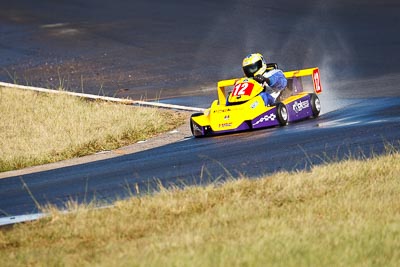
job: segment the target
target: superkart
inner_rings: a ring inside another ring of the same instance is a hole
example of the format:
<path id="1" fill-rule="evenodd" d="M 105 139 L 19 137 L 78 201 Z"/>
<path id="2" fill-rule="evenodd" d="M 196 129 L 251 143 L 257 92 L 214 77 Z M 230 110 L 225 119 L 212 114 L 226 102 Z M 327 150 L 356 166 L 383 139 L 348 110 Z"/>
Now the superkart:
<path id="1" fill-rule="evenodd" d="M 287 88 L 282 91 L 274 105 L 266 107 L 260 94 L 264 89 L 262 85 L 257 82 L 252 78 L 243 78 L 224 80 L 218 82 L 217 87 L 218 99 L 213 101 L 212 105 L 202 113 L 196 113 L 191 115 L 190 122 L 191 132 L 196 137 L 212 136 L 222 134 L 249 130 L 277 126 L 284 126 L 289 123 L 306 119 L 318 117 L 321 109 L 321 104 L 318 96 L 322 91 L 319 68 L 311 68 L 285 72 L 284 74 L 288 81 Z M 277 69 L 277 64 L 268 64 L 269 69 Z"/>

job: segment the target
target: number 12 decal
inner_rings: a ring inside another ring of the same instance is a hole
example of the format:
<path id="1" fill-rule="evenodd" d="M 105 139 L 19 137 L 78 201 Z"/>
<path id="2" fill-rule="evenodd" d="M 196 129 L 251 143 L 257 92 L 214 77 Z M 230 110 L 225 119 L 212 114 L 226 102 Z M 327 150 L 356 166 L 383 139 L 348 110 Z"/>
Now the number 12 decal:
<path id="1" fill-rule="evenodd" d="M 232 96 L 239 96 L 246 95 L 250 96 L 254 86 L 254 84 L 250 83 L 242 83 L 235 85 L 232 92 Z"/>
<path id="2" fill-rule="evenodd" d="M 315 92 L 318 94 L 322 92 L 322 88 L 321 84 L 319 71 L 317 67 L 313 72 L 312 76 L 313 80 L 314 88 Z"/>

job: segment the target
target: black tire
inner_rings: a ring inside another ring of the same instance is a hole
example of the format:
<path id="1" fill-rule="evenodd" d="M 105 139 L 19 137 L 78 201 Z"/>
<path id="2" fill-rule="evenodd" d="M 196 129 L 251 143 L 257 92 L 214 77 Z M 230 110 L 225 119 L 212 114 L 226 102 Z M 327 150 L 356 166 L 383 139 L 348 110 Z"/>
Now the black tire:
<path id="1" fill-rule="evenodd" d="M 319 116 L 321 110 L 321 106 L 320 101 L 317 95 L 315 94 L 311 94 L 311 98 L 310 100 L 313 116 L 315 118 Z"/>
<path id="2" fill-rule="evenodd" d="M 192 135 L 196 137 L 202 137 L 199 135 L 196 136 L 194 132 L 193 123 L 194 123 L 192 119 L 194 117 L 200 116 L 205 114 L 202 113 L 195 113 L 191 115 L 190 120 L 190 127 Z"/>
<path id="3" fill-rule="evenodd" d="M 289 114 L 286 106 L 282 103 L 278 103 L 276 106 L 276 113 L 278 121 L 281 126 L 284 126 L 288 124 Z"/>

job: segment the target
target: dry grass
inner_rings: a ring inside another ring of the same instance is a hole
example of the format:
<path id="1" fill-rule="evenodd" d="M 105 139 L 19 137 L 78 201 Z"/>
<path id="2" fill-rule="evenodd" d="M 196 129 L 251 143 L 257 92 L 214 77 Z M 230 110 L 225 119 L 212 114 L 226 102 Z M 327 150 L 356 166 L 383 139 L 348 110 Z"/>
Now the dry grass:
<path id="1" fill-rule="evenodd" d="M 219 185 L 162 191 L 154 196 L 148 196 L 117 202 L 114 209 L 94 210 L 86 207 L 70 205 L 74 211 L 67 216 L 53 210 L 50 218 L 21 225 L 0 232 L 0 266 L 228 266 L 397 266 L 400 261 L 400 154 L 394 153 L 383 157 L 360 161 L 351 160 L 313 168 L 310 172 L 288 173 L 279 173 L 268 178 L 238 180 Z"/>
<path id="2" fill-rule="evenodd" d="M 21 91 L 16 89 L 0 88 L 0 171 L 12 170 L 34 165 L 42 164 L 90 154 L 100 151 L 113 149 L 124 146 L 174 128 L 183 123 L 186 118 L 180 113 L 156 109 L 135 107 L 97 101 L 91 101 L 64 95 L 55 95 L 25 91 Z"/>

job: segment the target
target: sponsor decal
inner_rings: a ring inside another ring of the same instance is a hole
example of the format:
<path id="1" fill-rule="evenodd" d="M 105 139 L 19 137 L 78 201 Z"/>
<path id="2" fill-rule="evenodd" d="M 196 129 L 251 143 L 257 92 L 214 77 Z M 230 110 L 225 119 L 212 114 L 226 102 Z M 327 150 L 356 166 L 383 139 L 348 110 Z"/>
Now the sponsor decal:
<path id="1" fill-rule="evenodd" d="M 223 113 L 228 112 L 231 110 L 229 109 L 222 109 L 220 110 L 214 110 L 213 113 Z"/>
<path id="2" fill-rule="evenodd" d="M 309 103 L 308 100 L 304 100 L 306 101 L 295 101 L 293 105 L 293 110 L 297 113 L 301 112 L 304 109 L 309 107 Z"/>
<path id="3" fill-rule="evenodd" d="M 257 122 L 252 125 L 255 126 L 259 124 L 260 123 L 268 121 L 274 121 L 276 118 L 276 116 L 273 112 L 272 114 L 266 115 L 258 120 Z"/>
<path id="4" fill-rule="evenodd" d="M 232 123 L 221 123 L 223 124 L 219 124 L 219 128 L 230 127 L 232 126 Z"/>
<path id="5" fill-rule="evenodd" d="M 250 105 L 251 109 L 255 109 L 258 105 L 259 104 L 258 101 L 254 101 L 256 102 L 252 103 L 251 107 Z"/>

